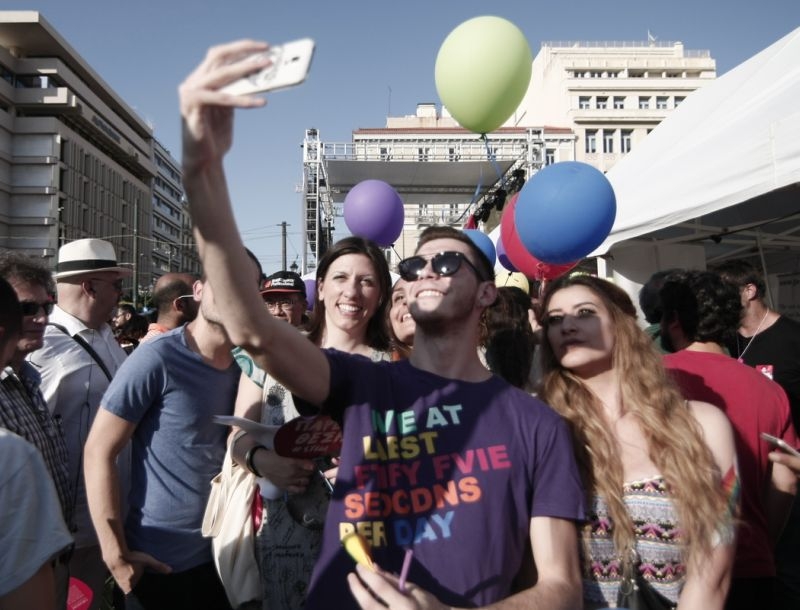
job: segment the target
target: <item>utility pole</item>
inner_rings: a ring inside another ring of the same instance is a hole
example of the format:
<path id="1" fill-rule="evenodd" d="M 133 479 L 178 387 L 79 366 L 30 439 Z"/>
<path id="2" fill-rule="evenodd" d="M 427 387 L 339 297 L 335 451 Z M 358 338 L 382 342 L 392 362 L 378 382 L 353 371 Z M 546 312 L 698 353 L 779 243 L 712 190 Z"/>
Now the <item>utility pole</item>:
<path id="1" fill-rule="evenodd" d="M 138 206 L 138 194 L 134 201 L 133 212 L 134 212 L 133 225 L 133 278 L 132 294 L 133 306 L 138 311 L 138 291 L 139 275 L 138 228 L 138 219 L 139 221 Z"/>
<path id="2" fill-rule="evenodd" d="M 281 269 L 285 271 L 287 268 L 287 253 L 286 249 L 287 233 L 287 221 L 280 222 L 281 229 L 282 245 L 282 262 Z"/>

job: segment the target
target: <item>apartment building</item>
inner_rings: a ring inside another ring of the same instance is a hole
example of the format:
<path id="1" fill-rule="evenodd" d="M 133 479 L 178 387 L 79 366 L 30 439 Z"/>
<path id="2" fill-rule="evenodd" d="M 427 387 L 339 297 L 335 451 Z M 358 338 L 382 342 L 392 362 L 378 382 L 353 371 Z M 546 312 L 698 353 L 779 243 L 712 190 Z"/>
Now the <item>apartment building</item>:
<path id="1" fill-rule="evenodd" d="M 54 267 L 58 247 L 68 241 L 88 237 L 103 237 L 113 242 L 120 261 L 135 267 L 139 255 L 133 235 L 151 236 L 151 181 L 156 172 L 153 162 L 151 130 L 37 11 L 0 11 L 0 247 L 16 249 L 45 259 Z"/>
<path id="2" fill-rule="evenodd" d="M 183 188 L 180 164 L 158 140 L 154 140 L 154 157 L 157 173 L 153 181 L 152 216 L 152 248 L 148 268 L 143 269 L 141 284 L 152 286 L 161 275 L 170 272 L 187 272 L 199 275 L 201 266 L 191 230 L 191 221 Z"/>
<path id="3" fill-rule="evenodd" d="M 708 50 L 687 50 L 681 42 L 656 41 L 652 36 L 645 42 L 544 42 L 533 62 L 531 85 L 517 112 L 508 121 L 513 124 L 534 125 L 545 124 L 571 128 L 576 138 L 576 160 L 588 163 L 605 172 L 631 150 L 693 91 L 716 79 L 716 63 Z"/>
<path id="4" fill-rule="evenodd" d="M 154 281 L 168 270 L 198 272 L 200 268 L 182 189 L 179 163 L 154 139 L 152 130 L 37 11 L 0 11 L 0 248 L 16 249 L 44 259 L 54 268 L 58 249 L 65 242 L 88 237 L 99 237 L 113 242 L 119 261 L 134 270 L 122 297 L 142 305 Z"/>

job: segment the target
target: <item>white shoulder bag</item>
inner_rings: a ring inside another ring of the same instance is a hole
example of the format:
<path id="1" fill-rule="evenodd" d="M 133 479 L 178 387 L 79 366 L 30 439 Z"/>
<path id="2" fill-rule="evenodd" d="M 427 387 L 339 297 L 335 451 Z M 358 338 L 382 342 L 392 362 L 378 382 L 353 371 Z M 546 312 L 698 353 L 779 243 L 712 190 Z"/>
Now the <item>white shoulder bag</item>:
<path id="1" fill-rule="evenodd" d="M 235 608 L 245 602 L 263 599 L 261 580 L 255 556 L 255 540 L 256 534 L 251 513 L 255 494 L 259 493 L 255 475 L 233 461 L 232 448 L 236 438 L 231 438 L 228 442 L 222 470 L 211 482 L 211 490 L 202 525 L 202 535 L 212 539 L 213 556 L 216 567 L 230 603 Z"/>

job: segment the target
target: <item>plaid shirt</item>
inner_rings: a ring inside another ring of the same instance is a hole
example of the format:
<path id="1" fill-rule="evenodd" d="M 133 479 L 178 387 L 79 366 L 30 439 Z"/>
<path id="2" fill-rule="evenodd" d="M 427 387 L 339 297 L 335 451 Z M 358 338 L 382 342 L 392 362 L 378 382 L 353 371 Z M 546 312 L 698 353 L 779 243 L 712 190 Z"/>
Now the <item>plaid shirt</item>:
<path id="1" fill-rule="evenodd" d="M 0 426 L 20 436 L 38 448 L 51 475 L 57 491 L 65 522 L 71 527 L 73 508 L 73 486 L 69 480 L 68 455 L 62 431 L 58 422 L 50 413 L 39 389 L 40 377 L 37 371 L 27 362 L 23 362 L 17 375 L 11 367 L 6 367 L 0 374 Z"/>

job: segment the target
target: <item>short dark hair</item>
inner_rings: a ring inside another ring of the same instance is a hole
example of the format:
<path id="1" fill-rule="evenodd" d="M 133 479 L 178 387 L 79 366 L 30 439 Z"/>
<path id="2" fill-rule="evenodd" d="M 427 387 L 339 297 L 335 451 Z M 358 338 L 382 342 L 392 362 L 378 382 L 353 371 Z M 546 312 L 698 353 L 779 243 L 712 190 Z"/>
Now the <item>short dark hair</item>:
<path id="1" fill-rule="evenodd" d="M 5 278 L 0 277 L 0 327 L 2 327 L 3 333 L 0 337 L 0 346 L 4 346 L 11 336 L 16 336 L 21 330 L 22 324 L 22 310 L 16 292 Z M 9 363 L 0 363 L 3 367 Z"/>
<path id="2" fill-rule="evenodd" d="M 136 309 L 132 304 L 128 303 L 120 303 L 117 305 L 117 309 L 125 312 L 132 316 L 138 315 Z"/>
<path id="3" fill-rule="evenodd" d="M 535 336 L 529 321 L 528 312 L 533 308 L 529 295 L 516 286 L 506 286 L 498 288 L 496 301 L 483 312 L 482 342 L 486 350 L 485 354 L 488 368 L 514 386 L 524 389 L 528 383 L 533 364 L 535 345 Z"/>
<path id="4" fill-rule="evenodd" d="M 665 280 L 659 293 L 664 315 L 668 320 L 675 315 L 688 341 L 713 342 L 724 345 L 731 339 L 738 329 L 742 312 L 740 297 L 737 289 L 731 284 L 724 282 L 718 274 L 708 271 L 685 270 L 672 273 Z"/>
<path id="5" fill-rule="evenodd" d="M 733 285 L 739 290 L 752 283 L 756 288 L 756 296 L 760 299 L 766 298 L 766 285 L 763 276 L 758 268 L 747 260 L 741 259 L 736 259 L 725 262 L 714 268 L 714 271 L 720 275 L 724 281 Z"/>
<path id="6" fill-rule="evenodd" d="M 639 294 L 639 304 L 646 320 L 650 324 L 658 324 L 662 317 L 662 310 L 659 293 L 666 277 L 672 273 L 678 271 L 677 269 L 671 269 L 669 270 L 656 271 L 641 288 Z"/>
<path id="7" fill-rule="evenodd" d="M 495 276 L 493 265 L 486 255 L 472 240 L 467 234 L 456 228 L 444 225 L 434 225 L 426 228 L 420 235 L 417 245 L 416 252 L 424 244 L 431 241 L 441 239 L 452 239 L 460 241 L 468 245 L 475 258 L 473 262 L 480 271 L 482 281 L 493 281 Z"/>
<path id="8" fill-rule="evenodd" d="M 42 286 L 50 296 L 55 294 L 55 285 L 50 269 L 41 261 L 17 251 L 5 250 L 0 253 L 0 277 L 10 282 L 14 280 L 20 280 L 35 286 Z"/>

